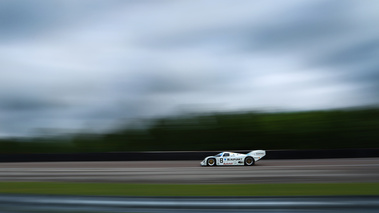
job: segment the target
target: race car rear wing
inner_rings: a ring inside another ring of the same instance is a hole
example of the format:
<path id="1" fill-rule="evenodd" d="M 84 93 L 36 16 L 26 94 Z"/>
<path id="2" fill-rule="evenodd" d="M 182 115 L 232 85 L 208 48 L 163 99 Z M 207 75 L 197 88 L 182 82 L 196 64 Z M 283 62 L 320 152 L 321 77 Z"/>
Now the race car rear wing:
<path id="1" fill-rule="evenodd" d="M 252 151 L 246 154 L 249 155 L 253 157 L 255 161 L 257 161 L 264 157 L 266 155 L 266 151 L 264 150 L 256 150 Z"/>

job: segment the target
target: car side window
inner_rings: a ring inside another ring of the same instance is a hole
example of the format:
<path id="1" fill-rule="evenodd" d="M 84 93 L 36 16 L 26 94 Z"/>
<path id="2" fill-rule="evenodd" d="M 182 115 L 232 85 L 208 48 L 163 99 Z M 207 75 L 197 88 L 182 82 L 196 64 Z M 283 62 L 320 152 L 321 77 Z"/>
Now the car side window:
<path id="1" fill-rule="evenodd" d="M 224 153 L 223 157 L 227 157 L 231 155 L 228 153 Z"/>

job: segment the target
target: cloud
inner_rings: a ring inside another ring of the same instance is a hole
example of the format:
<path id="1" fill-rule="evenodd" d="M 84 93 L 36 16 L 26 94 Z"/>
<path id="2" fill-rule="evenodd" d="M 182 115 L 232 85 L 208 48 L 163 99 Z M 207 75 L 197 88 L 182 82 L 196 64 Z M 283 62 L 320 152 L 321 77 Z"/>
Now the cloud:
<path id="1" fill-rule="evenodd" d="M 377 3 L 370 1 L 334 1 L 314 0 L 305 2 L 300 0 L 274 1 L 140 1 L 35 1 L 0 1 L 0 113 L 7 116 L 0 117 L 0 135 L 27 135 L 38 129 L 51 128 L 79 130 L 83 128 L 104 129 L 121 120 L 174 114 L 194 110 L 247 110 L 261 109 L 302 110 L 357 106 L 379 103 L 377 64 L 379 30 L 376 26 L 379 16 L 376 10 Z"/>

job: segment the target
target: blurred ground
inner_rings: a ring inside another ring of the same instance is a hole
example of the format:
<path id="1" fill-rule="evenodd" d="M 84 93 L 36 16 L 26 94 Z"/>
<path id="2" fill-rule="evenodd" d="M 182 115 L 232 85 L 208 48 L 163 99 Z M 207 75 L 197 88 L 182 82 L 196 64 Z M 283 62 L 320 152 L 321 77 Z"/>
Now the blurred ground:
<path id="1" fill-rule="evenodd" d="M 377 182 L 379 179 L 379 158 L 359 158 L 357 159 L 323 159 L 301 160 L 264 160 L 257 162 L 255 166 L 251 167 L 199 167 L 199 161 L 165 161 L 111 162 L 62 162 L 40 163 L 0 163 L 0 181 L 61 181 L 84 182 L 116 182 L 139 183 L 240 183 L 301 183 L 336 182 Z"/>
<path id="2" fill-rule="evenodd" d="M 49 212 L 72 212 L 76 213 L 95 212 L 103 213 L 108 212 L 117 213 L 131 212 L 174 213 L 180 212 L 185 213 L 199 212 L 206 213 L 220 212 L 225 213 L 233 212 L 246 213 L 251 212 L 258 213 L 307 212 L 337 213 L 373 212 L 377 213 L 379 209 L 379 196 L 339 196 L 317 197 L 311 196 L 301 197 L 297 196 L 293 197 L 226 197 L 221 198 L 209 197 L 203 197 L 199 198 L 191 197 L 187 198 L 179 197 L 161 198 L 153 197 L 115 197 L 93 196 L 55 196 L 17 195 L 0 195 L 0 208 L 1 212 L 15 212 L 19 213 L 24 212 L 44 213 Z"/>

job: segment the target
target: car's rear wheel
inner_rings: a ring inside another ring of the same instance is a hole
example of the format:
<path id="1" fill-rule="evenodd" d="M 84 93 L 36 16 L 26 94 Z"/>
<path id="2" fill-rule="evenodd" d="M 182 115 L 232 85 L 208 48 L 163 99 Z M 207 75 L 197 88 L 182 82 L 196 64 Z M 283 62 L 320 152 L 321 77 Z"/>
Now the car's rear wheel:
<path id="1" fill-rule="evenodd" d="M 213 158 L 209 158 L 207 161 L 207 165 L 210 166 L 215 166 L 216 164 L 216 160 Z"/>
<path id="2" fill-rule="evenodd" d="M 245 166 L 251 166 L 255 164 L 253 163 L 255 163 L 253 158 L 249 156 L 250 157 L 246 157 L 244 162 Z"/>

